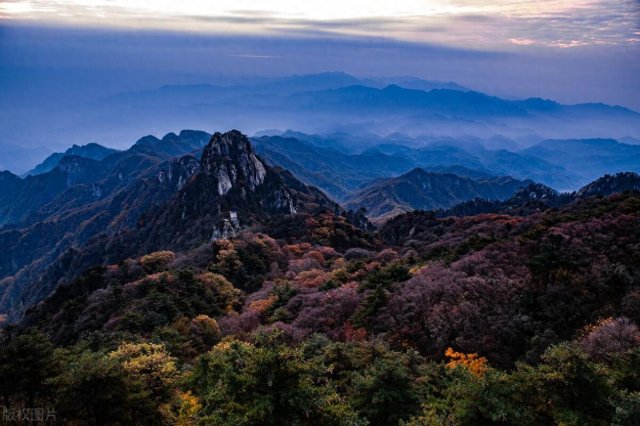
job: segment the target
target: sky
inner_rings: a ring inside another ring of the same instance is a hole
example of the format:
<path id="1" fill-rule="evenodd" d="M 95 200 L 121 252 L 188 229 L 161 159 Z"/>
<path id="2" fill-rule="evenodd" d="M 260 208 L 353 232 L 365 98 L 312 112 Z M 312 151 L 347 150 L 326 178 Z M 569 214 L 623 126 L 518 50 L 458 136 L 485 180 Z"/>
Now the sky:
<path id="1" fill-rule="evenodd" d="M 0 128 L 0 143 L 5 143 L 31 125 L 12 113 L 16 110 L 46 112 L 72 102 L 86 101 L 120 92 L 151 88 L 166 84 L 236 81 L 252 77 L 343 71 L 361 77 L 410 75 L 433 80 L 454 81 L 467 87 L 506 98 L 543 97 L 566 103 L 599 102 L 625 106 L 640 111 L 640 0 L 431 0 L 259 0 L 155 0 L 0 0 Z M 45 143 L 36 139 L 22 142 L 35 145 Z M 66 141 L 58 140 L 54 143 L 64 147 Z"/>
<path id="2" fill-rule="evenodd" d="M 71 26 L 83 25 L 94 27 L 147 28 L 166 30 L 230 34 L 308 35 L 333 34 L 387 37 L 398 40 L 480 48 L 504 48 L 509 46 L 546 46 L 564 48 L 592 45 L 633 45 L 640 42 L 639 16 L 640 4 L 637 0 L 503 0 L 495 1 L 473 0 L 302 0 L 181 0 L 95 0 L 3 0 L 0 4 L 0 16 L 6 20 L 57 24 Z"/>
<path id="3" fill-rule="evenodd" d="M 85 67 L 125 67 L 139 56 L 150 57 L 148 50 L 162 51 L 166 42 L 193 57 L 208 52 L 229 63 L 195 67 L 194 72 L 241 74 L 269 74 L 332 71 L 356 71 L 364 75 L 416 74 L 420 77 L 445 80 L 462 79 L 462 84 L 481 90 L 492 90 L 496 95 L 557 97 L 566 102 L 603 101 L 640 109 L 637 92 L 640 82 L 640 0 L 315 0 L 153 0 L 1 0 L 0 5 L 0 66 L 49 67 L 54 70 L 69 66 L 67 54 L 79 53 L 94 58 L 95 64 L 84 63 Z M 312 60 L 313 67 L 300 60 L 309 53 L 326 60 L 325 64 Z M 34 40 L 33 28 L 52 31 L 41 40 Z M 487 64 L 487 57 L 503 60 L 503 67 Z M 24 52 L 44 51 L 44 55 L 25 58 Z M 120 52 L 114 51 L 109 42 L 118 39 Z M 353 54 L 354 45 L 359 45 L 363 52 Z M 61 59 L 45 53 L 52 48 Z M 358 66 L 364 53 L 368 57 L 363 66 Z M 93 34 L 73 31 L 92 30 Z M 83 44 L 82 37 L 94 45 Z"/>

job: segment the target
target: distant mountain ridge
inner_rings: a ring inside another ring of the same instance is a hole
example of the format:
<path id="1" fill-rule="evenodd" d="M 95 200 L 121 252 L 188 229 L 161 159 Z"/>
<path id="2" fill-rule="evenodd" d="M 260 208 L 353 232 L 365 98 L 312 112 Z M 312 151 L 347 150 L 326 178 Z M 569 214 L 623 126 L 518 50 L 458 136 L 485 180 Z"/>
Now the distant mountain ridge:
<path id="1" fill-rule="evenodd" d="M 343 73 L 321 73 L 286 77 L 221 81 L 210 83 L 161 86 L 157 88 L 109 95 L 75 107 L 64 113 L 54 111 L 44 117 L 40 126 L 48 129 L 48 137 L 54 140 L 97 140 L 106 145 L 114 146 L 152 129 L 163 134 L 174 128 L 244 128 L 249 134 L 265 129 L 294 129 L 308 134 L 367 133 L 382 135 L 404 132 L 412 136 L 425 135 L 456 137 L 467 135 L 489 138 L 498 135 L 524 144 L 533 140 L 591 138 L 640 138 L 640 114 L 625 108 L 596 103 L 573 105 L 564 105 L 551 100 L 535 98 L 520 100 L 510 100 L 471 90 L 454 83 L 425 80 L 409 77 L 360 78 Z M 41 136 L 34 130 L 11 134 L 13 144 L 32 143 Z M 75 114 L 83 116 L 82 123 L 74 119 Z"/>
<path id="2" fill-rule="evenodd" d="M 619 114 L 640 118 L 640 114 L 627 108 L 597 103 L 590 103 L 570 105 L 564 105 L 553 101 L 534 98 L 512 101 L 470 90 L 464 91 L 440 88 L 427 91 L 402 87 L 396 84 L 391 84 L 382 88 L 371 87 L 364 85 L 353 85 L 345 87 L 309 92 L 296 95 L 295 104 L 303 106 L 308 106 L 310 101 L 314 103 L 314 108 L 323 107 L 333 107 L 343 110 L 350 106 L 357 105 L 369 110 L 393 106 L 403 111 L 436 111 L 440 113 L 482 115 L 504 114 L 514 116 L 523 116 L 534 113 L 543 114 L 551 112 L 560 112 L 583 113 L 591 111 L 596 111 L 600 113 Z"/>

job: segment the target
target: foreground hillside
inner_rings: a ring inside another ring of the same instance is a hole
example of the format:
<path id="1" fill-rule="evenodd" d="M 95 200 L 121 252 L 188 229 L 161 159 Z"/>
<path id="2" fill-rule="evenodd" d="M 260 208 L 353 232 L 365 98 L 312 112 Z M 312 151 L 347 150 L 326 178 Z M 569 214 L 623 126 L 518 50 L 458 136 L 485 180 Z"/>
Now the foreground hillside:
<path id="1" fill-rule="evenodd" d="M 218 424 L 275 425 L 502 424 L 525 425 L 556 424 L 639 424 L 640 409 L 640 194 L 630 191 L 605 197 L 584 197 L 558 208 L 526 211 L 527 215 L 490 213 L 471 216 L 438 218 L 433 213 L 415 212 L 397 216 L 373 236 L 330 212 L 301 211 L 294 215 L 271 215 L 232 236 L 184 249 L 158 251 L 90 269 L 27 312 L 22 324 L 5 331 L 0 357 L 0 392 L 10 405 L 54 406 L 63 422 L 82 424 L 93 418 L 96 424 Z"/>

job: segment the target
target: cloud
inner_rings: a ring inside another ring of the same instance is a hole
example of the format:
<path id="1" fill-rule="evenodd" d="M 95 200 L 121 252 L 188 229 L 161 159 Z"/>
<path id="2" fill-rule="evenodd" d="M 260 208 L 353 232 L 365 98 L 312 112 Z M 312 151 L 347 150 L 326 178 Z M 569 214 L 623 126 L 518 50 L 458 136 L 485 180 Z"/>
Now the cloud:
<path id="1" fill-rule="evenodd" d="M 116 0 L 13 0 L 0 3 L 0 17 L 68 25 L 109 26 L 223 34 L 318 34 L 353 35 L 369 37 L 383 37 L 398 40 L 492 49 L 528 46 L 566 47 L 605 44 L 636 44 L 640 15 L 640 3 L 636 0 L 497 0 L 489 2 L 482 0 L 435 0 L 428 2 L 413 0 L 406 1 L 382 0 L 372 3 L 366 0 L 309 0 L 302 2 L 291 0 L 262 0 L 258 2 L 245 0 L 221 0 L 214 2 L 195 0 L 170 1 Z M 511 40 L 532 40 L 528 45 Z"/>
<path id="2" fill-rule="evenodd" d="M 511 38 L 513 39 L 509 39 L 509 40 L 512 44 L 525 46 L 530 45 L 532 45 L 536 43 L 536 41 L 531 39 L 517 38 Z"/>

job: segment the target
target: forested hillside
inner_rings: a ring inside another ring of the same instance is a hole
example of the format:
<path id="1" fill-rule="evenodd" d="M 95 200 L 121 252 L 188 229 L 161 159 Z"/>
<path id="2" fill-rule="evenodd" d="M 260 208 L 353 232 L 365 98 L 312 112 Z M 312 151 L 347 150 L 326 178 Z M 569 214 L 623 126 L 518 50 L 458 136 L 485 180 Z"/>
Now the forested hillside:
<path id="1" fill-rule="evenodd" d="M 160 251 L 89 269 L 75 281 L 59 287 L 46 301 L 29 310 L 22 324 L 6 329 L 0 355 L 1 395 L 13 406 L 27 400 L 56 407 L 59 418 L 78 424 L 91 417 L 98 424 L 386 424 L 636 424 L 640 418 L 640 328 L 640 196 L 634 192 L 581 199 L 562 207 L 521 215 L 494 214 L 439 218 L 433 213 L 415 212 L 397 216 L 375 234 L 360 230 L 344 218 L 330 213 L 275 216 L 228 239 L 219 239 L 185 251 Z"/>

